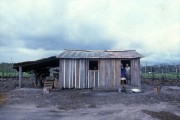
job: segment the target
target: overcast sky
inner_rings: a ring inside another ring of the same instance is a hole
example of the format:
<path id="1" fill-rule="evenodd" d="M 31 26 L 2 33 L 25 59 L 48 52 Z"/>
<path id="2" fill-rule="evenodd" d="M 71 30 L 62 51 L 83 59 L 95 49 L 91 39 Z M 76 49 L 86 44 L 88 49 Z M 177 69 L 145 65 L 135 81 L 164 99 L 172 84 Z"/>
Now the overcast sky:
<path id="1" fill-rule="evenodd" d="M 136 50 L 145 56 L 142 60 L 142 63 L 146 64 L 163 62 L 180 63 L 180 0 L 0 0 L 0 62 L 19 62 L 39 59 L 45 57 L 57 55 L 64 49 L 116 49 L 121 50 L 132 49 Z"/>

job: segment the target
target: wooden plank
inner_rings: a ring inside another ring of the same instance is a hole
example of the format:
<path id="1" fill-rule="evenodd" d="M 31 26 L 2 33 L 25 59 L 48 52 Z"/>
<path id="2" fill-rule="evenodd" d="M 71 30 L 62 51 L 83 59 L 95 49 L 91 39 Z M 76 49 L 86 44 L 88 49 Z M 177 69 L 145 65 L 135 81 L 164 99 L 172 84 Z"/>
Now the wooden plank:
<path id="1" fill-rule="evenodd" d="M 105 73 L 106 75 L 105 70 L 105 60 L 100 60 L 99 64 L 100 63 L 99 75 L 100 81 L 99 79 L 100 82 L 99 83 L 100 85 L 98 86 L 105 86 L 106 81 L 105 78 Z"/>
<path id="2" fill-rule="evenodd" d="M 140 65 L 140 59 L 137 59 L 138 63 L 138 68 L 137 72 L 138 76 L 137 74 L 138 78 L 138 87 L 142 88 L 141 87 L 141 81 L 140 68 L 141 70 Z"/>
<path id="3" fill-rule="evenodd" d="M 66 87 L 65 84 L 66 86 L 65 80 L 66 82 L 66 71 L 65 60 L 62 61 L 64 61 L 63 65 L 64 75 L 63 85 L 64 83 L 63 87 L 64 85 L 64 89 Z"/>
<path id="4" fill-rule="evenodd" d="M 99 60 L 99 86 L 102 86 L 103 82 L 102 84 L 103 80 L 101 79 L 103 79 L 102 72 L 103 67 L 102 66 L 102 60 Z"/>
<path id="5" fill-rule="evenodd" d="M 70 72 L 70 60 L 66 60 L 66 88 L 69 88 L 69 84 Z"/>
<path id="6" fill-rule="evenodd" d="M 94 77 L 95 75 L 94 79 L 95 81 L 95 85 L 93 86 L 98 87 L 98 75 L 99 71 L 97 70 L 94 71 Z"/>
<path id="7" fill-rule="evenodd" d="M 81 88 L 81 60 L 80 58 L 79 65 L 79 72 L 78 70 L 79 74 L 79 88 Z"/>
<path id="8" fill-rule="evenodd" d="M 87 88 L 91 88 L 91 84 L 90 77 L 91 79 L 90 75 L 91 77 L 90 73 L 91 75 L 90 70 L 88 70 L 88 85 L 89 87 Z"/>
<path id="9" fill-rule="evenodd" d="M 75 88 L 75 79 L 76 75 L 75 74 L 75 60 L 73 60 L 73 88 Z"/>
<path id="10" fill-rule="evenodd" d="M 135 59 L 131 60 L 131 84 L 132 86 L 135 85 L 134 74 L 135 68 L 134 64 L 134 60 Z"/>
<path id="11" fill-rule="evenodd" d="M 90 87 L 90 75 L 89 74 L 90 74 L 88 69 L 88 87 L 89 89 Z"/>
<path id="12" fill-rule="evenodd" d="M 94 72 L 95 71 L 91 70 L 91 85 L 92 87 L 91 88 L 95 87 L 95 77 Z"/>
<path id="13" fill-rule="evenodd" d="M 89 70 L 89 80 L 90 88 L 93 88 L 94 86 L 94 71 L 93 70 Z"/>
<path id="14" fill-rule="evenodd" d="M 131 60 L 131 84 L 132 86 L 141 87 L 140 71 L 140 60 L 138 59 L 135 59 Z"/>
<path id="15" fill-rule="evenodd" d="M 110 87 L 111 85 L 111 60 L 108 59 L 107 61 L 109 62 L 107 62 L 108 66 L 107 64 L 108 68 L 107 67 L 108 74 L 108 83 L 107 87 Z"/>
<path id="16" fill-rule="evenodd" d="M 121 61 L 119 61 L 118 64 L 118 86 L 121 86 L 121 81 L 120 83 L 121 77 Z"/>
<path id="17" fill-rule="evenodd" d="M 63 67 L 63 60 L 60 60 L 59 63 L 59 87 L 62 88 L 64 84 L 63 79 L 64 81 L 64 77 L 63 70 L 64 72 Z"/>
<path id="18" fill-rule="evenodd" d="M 77 81 L 77 61 L 75 59 L 75 88 L 78 88 L 76 87 Z"/>
<path id="19" fill-rule="evenodd" d="M 113 87 L 114 83 L 114 73 L 113 75 L 114 69 L 113 64 L 113 60 L 109 60 L 110 66 L 109 65 L 110 70 L 109 68 L 110 72 L 110 87 Z"/>
<path id="20" fill-rule="evenodd" d="M 80 62 L 80 69 L 79 74 L 80 78 L 79 81 L 80 79 L 79 84 L 80 89 L 81 88 L 85 88 L 85 79 L 86 75 L 85 68 L 85 59 L 81 59 Z"/>
<path id="21" fill-rule="evenodd" d="M 74 64 L 73 73 L 73 81 L 74 85 L 73 83 L 73 88 L 75 88 L 76 82 L 75 84 L 76 74 L 76 67 L 75 63 L 76 65 L 76 60 L 74 60 Z"/>
<path id="22" fill-rule="evenodd" d="M 115 66 L 116 62 L 115 59 L 114 61 L 113 59 L 113 86 L 116 86 L 116 64 Z"/>
<path id="23" fill-rule="evenodd" d="M 71 58 L 71 64 L 70 62 L 71 65 L 70 70 L 71 68 L 71 72 L 70 75 L 71 73 L 70 78 L 70 88 L 73 88 L 73 60 Z"/>
<path id="24" fill-rule="evenodd" d="M 98 71 L 98 88 L 99 86 L 99 69 Z"/>
<path id="25" fill-rule="evenodd" d="M 108 60 L 105 60 L 105 86 L 107 87 L 109 83 L 108 82 Z"/>
<path id="26" fill-rule="evenodd" d="M 68 71 L 69 69 L 68 74 L 69 78 L 68 79 L 68 84 L 69 86 L 68 87 L 70 90 L 71 86 L 71 80 L 72 76 L 71 78 L 72 73 L 71 64 L 72 60 L 69 60 L 68 64 L 69 66 L 69 67 Z"/>
<path id="27" fill-rule="evenodd" d="M 85 84 L 86 80 L 85 81 L 86 77 L 85 64 L 86 66 L 85 61 L 85 60 L 84 58 L 81 62 L 81 69 L 82 67 L 81 72 L 81 88 L 85 88 Z"/>
<path id="28" fill-rule="evenodd" d="M 88 72 L 89 66 L 88 62 L 90 61 L 86 60 L 85 61 L 85 75 L 86 73 L 85 78 L 85 88 L 89 88 L 88 85 Z"/>
<path id="29" fill-rule="evenodd" d="M 92 88 L 92 75 L 91 70 L 88 70 L 89 74 L 89 88 Z"/>
<path id="30" fill-rule="evenodd" d="M 107 87 L 109 84 L 109 77 L 108 73 L 109 75 L 108 71 L 109 67 L 109 63 L 108 60 L 104 61 L 106 62 L 105 67 L 105 73 L 106 71 L 105 76 L 106 82 L 105 86 Z"/>
<path id="31" fill-rule="evenodd" d="M 106 86 L 109 87 L 111 83 L 110 82 L 110 60 L 106 60 L 106 78 L 105 76 L 106 80 Z"/>
<path id="32" fill-rule="evenodd" d="M 71 88 L 71 60 L 66 60 L 65 63 L 65 88 Z"/>
<path id="33" fill-rule="evenodd" d="M 80 75 L 79 80 L 79 88 L 84 88 L 84 78 L 85 74 L 84 67 L 84 61 L 85 60 L 81 59 L 80 60 L 79 69 L 80 67 L 79 72 L 79 77 Z"/>
<path id="34" fill-rule="evenodd" d="M 115 74 L 116 78 L 115 77 L 116 81 L 116 86 L 120 86 L 121 72 L 121 60 L 116 60 L 115 63 L 116 61 L 115 65 L 116 64 L 115 72 L 116 70 Z"/>
<path id="35" fill-rule="evenodd" d="M 79 68 L 79 60 L 76 60 L 76 88 L 79 88 L 79 73 L 80 75 L 79 71 L 80 73 Z"/>
<path id="36" fill-rule="evenodd" d="M 68 88 L 69 86 L 69 63 L 68 65 L 69 60 L 65 60 L 65 88 Z"/>

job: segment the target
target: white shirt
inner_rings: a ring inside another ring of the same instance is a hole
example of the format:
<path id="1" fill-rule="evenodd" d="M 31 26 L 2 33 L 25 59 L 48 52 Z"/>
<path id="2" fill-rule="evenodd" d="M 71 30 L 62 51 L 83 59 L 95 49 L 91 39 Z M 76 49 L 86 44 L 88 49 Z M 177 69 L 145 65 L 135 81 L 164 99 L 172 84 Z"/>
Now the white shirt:
<path id="1" fill-rule="evenodd" d="M 126 74 L 130 74 L 130 67 L 125 67 Z"/>

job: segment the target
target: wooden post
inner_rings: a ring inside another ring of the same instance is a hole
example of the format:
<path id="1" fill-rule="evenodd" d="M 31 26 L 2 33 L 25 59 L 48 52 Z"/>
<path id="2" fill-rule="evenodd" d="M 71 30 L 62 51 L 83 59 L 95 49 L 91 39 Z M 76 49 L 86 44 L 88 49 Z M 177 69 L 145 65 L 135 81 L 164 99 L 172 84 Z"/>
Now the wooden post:
<path id="1" fill-rule="evenodd" d="M 23 67 L 19 66 L 19 88 L 21 88 L 22 75 L 22 68 Z"/>
<path id="2" fill-rule="evenodd" d="M 34 79 L 34 87 L 37 87 L 37 75 L 35 71 L 34 73 L 34 77 L 33 75 Z"/>

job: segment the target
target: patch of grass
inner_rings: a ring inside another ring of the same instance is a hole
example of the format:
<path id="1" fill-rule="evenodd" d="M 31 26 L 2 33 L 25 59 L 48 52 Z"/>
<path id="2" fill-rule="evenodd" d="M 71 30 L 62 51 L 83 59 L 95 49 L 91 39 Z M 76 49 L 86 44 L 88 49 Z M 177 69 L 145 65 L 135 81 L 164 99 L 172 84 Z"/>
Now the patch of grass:
<path id="1" fill-rule="evenodd" d="M 1 78 L 6 77 L 18 77 L 19 73 L 17 72 L 8 72 L 0 71 L 0 77 L 3 77 Z M 31 74 L 24 72 L 22 73 L 22 77 L 32 77 L 32 74 Z"/>
<path id="2" fill-rule="evenodd" d="M 177 73 L 162 73 L 164 74 L 158 73 L 153 73 L 155 74 L 151 73 L 142 73 L 142 78 L 146 78 L 144 79 L 149 78 L 153 78 L 153 74 L 154 75 L 154 79 L 160 79 L 164 78 L 172 80 L 178 79 L 177 78 L 178 75 L 179 76 L 180 79 L 180 73 L 179 75 L 175 74 Z"/>

